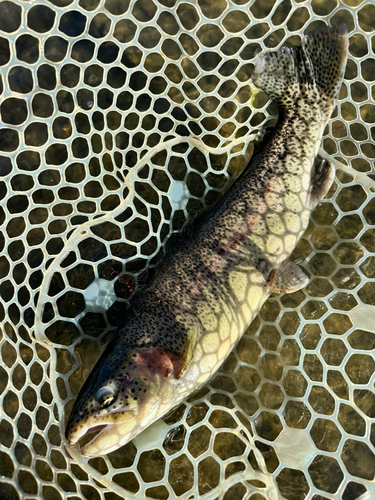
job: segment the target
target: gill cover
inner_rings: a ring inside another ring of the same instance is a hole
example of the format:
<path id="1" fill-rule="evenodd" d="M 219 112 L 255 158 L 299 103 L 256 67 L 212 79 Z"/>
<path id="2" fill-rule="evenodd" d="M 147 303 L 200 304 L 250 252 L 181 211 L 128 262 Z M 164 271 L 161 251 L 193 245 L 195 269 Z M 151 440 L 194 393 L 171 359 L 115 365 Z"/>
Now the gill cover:
<path id="1" fill-rule="evenodd" d="M 66 437 L 70 444 L 74 444 L 86 434 L 99 425 L 121 425 L 121 413 L 140 408 L 153 393 L 157 392 L 161 384 L 170 377 L 177 377 L 180 371 L 180 365 L 173 354 L 165 349 L 158 347 L 149 347 L 147 348 L 128 348 L 122 356 L 113 356 L 112 360 L 107 358 L 106 350 L 96 364 L 81 390 L 74 405 L 66 427 Z M 129 415 L 126 415 L 126 420 L 129 420 Z"/>

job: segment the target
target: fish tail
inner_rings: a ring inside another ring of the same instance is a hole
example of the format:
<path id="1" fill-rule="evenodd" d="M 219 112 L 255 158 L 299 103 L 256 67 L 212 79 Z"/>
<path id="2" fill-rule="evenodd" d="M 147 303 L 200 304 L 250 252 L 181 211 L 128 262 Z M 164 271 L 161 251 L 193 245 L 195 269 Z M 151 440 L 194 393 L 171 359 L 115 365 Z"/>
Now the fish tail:
<path id="1" fill-rule="evenodd" d="M 344 23 L 339 25 L 329 26 L 313 31 L 303 38 L 300 46 L 291 48 L 283 47 L 277 51 L 261 53 L 256 59 L 252 79 L 255 85 L 268 94 L 277 103 L 280 108 L 291 108 L 297 105 L 318 105 L 326 121 L 329 119 L 339 94 L 346 65 L 348 41 L 348 30 Z"/>

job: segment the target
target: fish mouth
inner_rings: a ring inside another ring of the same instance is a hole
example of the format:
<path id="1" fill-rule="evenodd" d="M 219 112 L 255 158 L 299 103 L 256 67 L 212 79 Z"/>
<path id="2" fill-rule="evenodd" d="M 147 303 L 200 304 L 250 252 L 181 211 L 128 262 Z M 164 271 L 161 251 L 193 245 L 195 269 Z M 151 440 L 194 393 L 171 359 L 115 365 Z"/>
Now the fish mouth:
<path id="1" fill-rule="evenodd" d="M 102 424 L 96 425 L 92 427 L 88 427 L 85 433 L 77 441 L 80 445 L 88 436 L 92 435 L 92 439 L 87 442 L 82 446 L 80 448 L 81 454 L 85 455 L 84 450 L 95 443 L 100 437 L 107 433 L 120 424 L 116 424 L 110 423 L 112 424 Z"/>
<path id="2" fill-rule="evenodd" d="M 97 447 L 98 448 L 94 455 L 97 455 L 100 448 L 100 454 L 105 454 L 109 452 L 114 436 L 118 436 L 117 440 L 120 440 L 121 434 L 120 428 L 124 426 L 128 427 L 133 418 L 134 410 L 121 410 L 107 416 L 106 421 L 100 422 L 100 418 L 95 421 L 88 422 L 80 428 L 79 432 L 73 434 L 67 435 L 67 440 L 72 447 L 78 443 L 80 446 L 80 454 L 86 457 L 94 456 L 90 451 Z M 111 421 L 107 418 L 113 415 L 113 421 Z M 92 439 L 87 439 L 92 436 Z"/>

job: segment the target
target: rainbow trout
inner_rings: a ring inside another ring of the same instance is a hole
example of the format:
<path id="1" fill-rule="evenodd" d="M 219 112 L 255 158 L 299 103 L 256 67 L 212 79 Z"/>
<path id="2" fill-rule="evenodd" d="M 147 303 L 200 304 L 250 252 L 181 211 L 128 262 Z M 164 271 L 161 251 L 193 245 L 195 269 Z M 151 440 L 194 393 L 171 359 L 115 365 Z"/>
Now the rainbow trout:
<path id="1" fill-rule="evenodd" d="M 269 141 L 259 155 L 251 161 L 239 178 L 210 212 L 184 234 L 179 245 L 167 254 L 154 278 L 132 300 L 123 323 L 118 328 L 79 393 L 66 427 L 66 438 L 72 446 L 89 432 L 101 430 L 81 451 L 84 456 L 91 457 L 107 454 L 123 445 L 205 383 L 221 365 L 272 292 L 293 292 L 306 285 L 307 277 L 299 267 L 288 259 L 307 226 L 311 211 L 327 192 L 333 180 L 334 172 L 330 164 L 316 159 L 323 132 L 337 100 L 346 64 L 348 39 L 345 25 L 327 27 L 309 34 L 303 38 L 300 46 L 261 54 L 256 58 L 252 81 L 276 102 L 280 111 L 279 121 Z"/>

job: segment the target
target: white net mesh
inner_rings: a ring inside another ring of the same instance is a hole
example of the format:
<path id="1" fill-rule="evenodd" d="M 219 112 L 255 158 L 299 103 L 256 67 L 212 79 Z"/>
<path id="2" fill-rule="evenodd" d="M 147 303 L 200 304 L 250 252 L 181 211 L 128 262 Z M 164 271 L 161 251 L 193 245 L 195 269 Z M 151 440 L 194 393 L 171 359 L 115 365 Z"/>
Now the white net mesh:
<path id="1" fill-rule="evenodd" d="M 375 498 L 375 393 L 374 389 L 375 221 L 374 173 L 375 89 L 375 5 L 371 1 L 211 0 L 65 0 L 24 2 L 0 1 L 0 248 L 1 345 L 0 390 L 0 498 L 114 500 L 119 498 L 260 500 L 265 499 L 353 500 Z M 126 301 L 146 283 L 168 237 L 207 205 L 212 205 L 246 165 L 254 150 L 254 134 L 275 123 L 277 108 L 260 92 L 249 105 L 252 61 L 256 51 L 299 42 L 301 35 L 327 22 L 346 22 L 350 33 L 350 55 L 339 104 L 326 130 L 322 152 L 345 164 L 337 170 L 336 180 L 326 199 L 314 210 L 308 230 L 294 254 L 310 277 L 309 286 L 296 293 L 271 297 L 219 372 L 201 391 L 121 449 L 103 458 L 83 460 L 75 448 L 68 452 L 63 439 L 64 417 L 121 315 Z"/>

